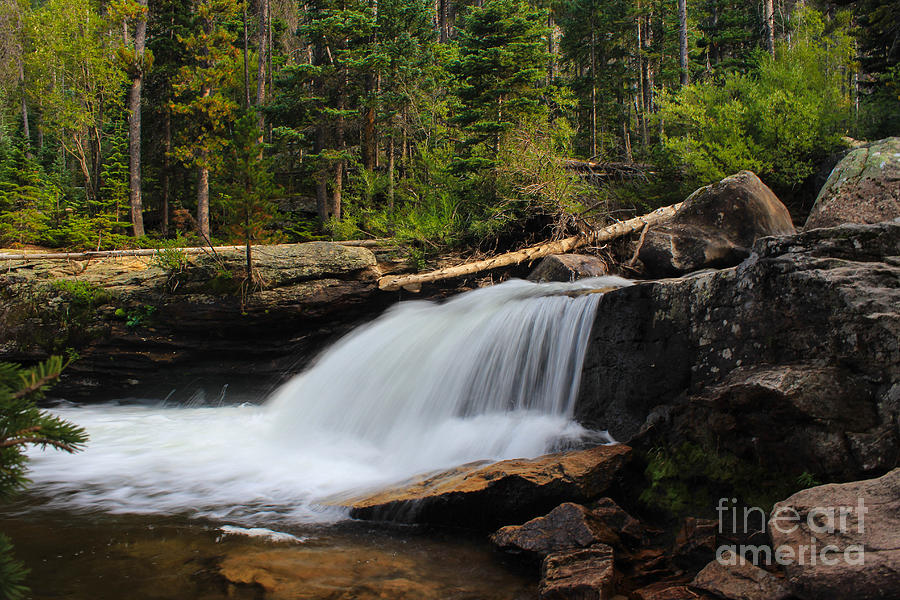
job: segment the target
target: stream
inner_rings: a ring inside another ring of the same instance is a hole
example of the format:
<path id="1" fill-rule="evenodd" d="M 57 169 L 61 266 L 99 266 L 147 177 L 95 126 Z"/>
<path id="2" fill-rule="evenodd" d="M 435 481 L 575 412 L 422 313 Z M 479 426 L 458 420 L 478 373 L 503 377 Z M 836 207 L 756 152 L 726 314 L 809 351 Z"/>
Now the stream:
<path id="1" fill-rule="evenodd" d="M 223 398 L 214 404 L 172 405 L 159 399 L 128 399 L 96 405 L 55 404 L 53 412 L 86 428 L 91 440 L 81 454 L 31 451 L 30 492 L 16 504 L 3 507 L 3 530 L 13 539 L 17 554 L 33 570 L 29 582 L 37 598 L 256 598 L 262 589 L 251 583 L 265 577 L 269 598 L 533 598 L 537 574 L 519 572 L 489 547 L 483 537 L 415 527 L 377 525 L 350 521 L 339 502 L 345 496 L 471 461 L 531 457 L 590 441 L 606 441 L 601 433 L 587 431 L 571 420 L 582 364 L 599 295 L 586 291 L 628 284 L 619 278 L 601 278 L 568 284 L 536 284 L 517 280 L 463 294 L 443 303 L 405 302 L 345 337 L 267 399 Z"/>

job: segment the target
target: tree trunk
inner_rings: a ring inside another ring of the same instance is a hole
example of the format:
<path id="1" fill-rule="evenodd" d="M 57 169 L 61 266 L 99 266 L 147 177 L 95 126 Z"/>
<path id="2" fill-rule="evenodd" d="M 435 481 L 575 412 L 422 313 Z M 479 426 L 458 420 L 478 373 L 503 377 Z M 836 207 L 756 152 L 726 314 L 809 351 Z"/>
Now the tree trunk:
<path id="1" fill-rule="evenodd" d="M 340 221 L 341 217 L 342 191 L 344 163 L 343 157 L 336 162 L 335 169 L 335 174 L 334 187 L 332 195 L 332 200 L 329 212 L 329 218 Z M 338 149 L 342 154 L 345 149 L 344 112 L 346 101 L 346 94 L 345 90 L 346 82 L 342 82 L 338 97 L 338 114 L 335 131 Z"/>
<path id="2" fill-rule="evenodd" d="M 141 175 L 141 103 L 147 22 L 147 12 L 142 12 L 136 23 L 134 39 L 134 54 L 136 62 L 128 95 L 129 161 L 129 199 L 133 236 L 138 237 L 144 235 L 144 228 L 142 212 Z M 143 11 L 147 9 L 147 0 L 138 0 Z"/>
<path id="3" fill-rule="evenodd" d="M 326 176 L 322 167 L 315 173 L 316 185 L 316 191 L 317 213 L 320 219 L 324 224 L 328 219 L 328 197 Z M 315 154 L 319 155 L 323 152 L 325 145 L 325 127 L 322 123 L 315 127 L 315 133 L 314 146 L 313 150 Z"/>
<path id="4" fill-rule="evenodd" d="M 243 47 L 243 65 L 244 87 L 244 105 L 246 109 L 250 106 L 249 62 L 248 34 L 247 11 L 247 1 L 245 0 L 242 4 Z"/>
<path id="5" fill-rule="evenodd" d="M 596 70 L 596 35 L 592 24 L 590 51 L 591 92 L 591 158 L 597 157 L 597 93 Z"/>
<path id="6" fill-rule="evenodd" d="M 388 185 L 388 207 L 391 212 L 393 211 L 395 202 L 395 184 L 394 180 L 395 170 L 395 133 L 392 121 L 389 135 L 388 150 L 388 176 L 389 180 Z"/>
<path id="7" fill-rule="evenodd" d="M 258 44 L 258 60 L 257 79 L 256 102 L 259 134 L 260 136 L 259 142 L 262 143 L 262 137 L 264 129 L 264 118 L 260 108 L 263 104 L 265 99 L 266 79 L 267 53 L 268 46 L 267 39 L 269 0 L 260 0 L 259 15 Z"/>
<path id="8" fill-rule="evenodd" d="M 161 206 L 161 231 L 164 237 L 168 235 L 169 215 L 171 186 L 170 163 L 170 154 L 172 150 L 171 115 L 170 110 L 166 107 L 164 121 L 165 149 L 163 160 L 164 171 L 163 174 L 163 187 L 162 191 L 163 195 Z"/>
<path id="9" fill-rule="evenodd" d="M 203 237 L 208 243 L 210 240 L 209 205 L 209 168 L 207 164 L 208 158 L 208 151 L 204 150 L 201 153 L 201 165 L 199 169 L 197 199 L 197 220 L 201 237 Z"/>
<path id="10" fill-rule="evenodd" d="M 680 56 L 681 86 L 689 85 L 690 79 L 688 56 L 687 21 L 687 15 L 686 0 L 678 0 L 679 22 L 679 38 Z"/>
<path id="11" fill-rule="evenodd" d="M 774 21 L 774 9 L 773 0 L 764 0 L 764 15 L 766 30 L 766 49 L 774 59 L 775 56 L 775 44 Z"/>
<path id="12" fill-rule="evenodd" d="M 421 284 L 468 275 L 488 270 L 522 263 L 553 254 L 566 253 L 588 244 L 599 244 L 643 229 L 673 217 L 681 207 L 682 203 L 673 205 L 661 208 L 651 213 L 606 227 L 589 235 L 579 235 L 552 242 L 536 245 L 520 251 L 507 253 L 488 259 L 441 269 L 429 273 L 401 276 L 386 276 L 379 279 L 378 283 L 379 289 L 386 291 L 397 291 L 402 288 L 417 292 Z"/>

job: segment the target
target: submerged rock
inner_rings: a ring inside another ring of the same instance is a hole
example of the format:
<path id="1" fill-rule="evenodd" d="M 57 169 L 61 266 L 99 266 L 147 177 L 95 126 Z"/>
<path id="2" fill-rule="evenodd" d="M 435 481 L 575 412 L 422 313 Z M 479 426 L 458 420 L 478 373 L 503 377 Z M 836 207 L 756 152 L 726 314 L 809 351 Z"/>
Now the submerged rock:
<path id="1" fill-rule="evenodd" d="M 805 225 L 805 229 L 829 227 L 846 223 L 876 223 L 900 217 L 900 137 L 891 137 L 865 145 L 852 151 L 837 164 L 820 192 Z"/>
<path id="2" fill-rule="evenodd" d="M 544 559 L 541 570 L 540 600 L 611 600 L 614 589 L 614 560 L 613 549 L 607 545 L 599 544 L 589 548 L 570 550 L 551 554 Z"/>
<path id="3" fill-rule="evenodd" d="M 843 484 L 824 485 L 804 490 L 775 505 L 768 525 L 775 550 L 791 556 L 784 566 L 789 586 L 795 595 L 805 600 L 822 600 L 836 598 L 852 598 L 862 600 L 881 600 L 896 599 L 900 590 L 900 469 L 895 469 L 880 478 Z"/>
<path id="4" fill-rule="evenodd" d="M 673 280 L 644 283 L 608 293 L 601 297 L 585 361 L 576 415 L 583 424 L 608 431 L 615 439 L 628 442 L 642 430 L 641 445 L 696 443 L 702 447 L 726 451 L 772 471 L 798 475 L 805 471 L 847 481 L 898 466 L 900 394 L 900 222 L 813 230 L 792 236 L 760 238 L 754 246 L 754 256 L 736 268 Z"/>
<path id="5" fill-rule="evenodd" d="M 579 451 L 546 455 L 535 459 L 513 459 L 487 465 L 476 463 L 437 473 L 362 497 L 334 500 L 333 503 L 349 507 L 351 516 L 355 518 L 404 522 L 441 523 L 465 527 L 494 528 L 509 522 L 521 522 L 535 517 L 566 501 L 584 502 L 598 497 L 616 481 L 631 455 L 631 449 L 623 445 L 607 445 Z"/>
<path id="6" fill-rule="evenodd" d="M 795 232 L 789 212 L 770 189 L 751 171 L 742 171 L 715 184 L 699 189 L 690 196 L 675 216 L 669 222 L 650 228 L 637 254 L 648 276 L 663 277 L 683 274 L 704 268 L 733 266 L 748 256 L 754 242 L 762 236 L 790 234 Z"/>
<path id="7" fill-rule="evenodd" d="M 563 254 L 561 255 L 553 255 L 543 258 L 536 268 L 528 276 L 528 280 L 539 282 L 567 282 L 590 277 L 597 277 L 608 275 L 609 271 L 606 262 L 595 256 L 575 254 Z"/>

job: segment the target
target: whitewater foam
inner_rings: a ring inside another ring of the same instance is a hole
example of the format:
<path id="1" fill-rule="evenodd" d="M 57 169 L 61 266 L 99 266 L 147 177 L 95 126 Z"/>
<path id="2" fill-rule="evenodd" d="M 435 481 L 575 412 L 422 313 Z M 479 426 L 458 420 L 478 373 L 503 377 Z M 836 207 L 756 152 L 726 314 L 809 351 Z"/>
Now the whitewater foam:
<path id="1" fill-rule="evenodd" d="M 341 509 L 320 506 L 317 500 L 408 478 L 414 474 L 474 461 L 536 456 L 583 438 L 588 432 L 571 420 L 582 363 L 599 295 L 582 291 L 629 284 L 620 278 L 601 278 L 568 284 L 541 284 L 513 281 L 458 296 L 442 304 L 418 301 L 401 304 L 374 322 L 355 331 L 324 353 L 310 369 L 289 381 L 264 404 L 215 407 L 175 407 L 159 405 L 101 405 L 59 408 L 53 412 L 86 428 L 92 438 L 85 452 L 76 455 L 31 451 L 33 489 L 55 505 L 127 513 L 187 513 L 245 525 L 278 522 L 329 522 L 346 517 Z"/>

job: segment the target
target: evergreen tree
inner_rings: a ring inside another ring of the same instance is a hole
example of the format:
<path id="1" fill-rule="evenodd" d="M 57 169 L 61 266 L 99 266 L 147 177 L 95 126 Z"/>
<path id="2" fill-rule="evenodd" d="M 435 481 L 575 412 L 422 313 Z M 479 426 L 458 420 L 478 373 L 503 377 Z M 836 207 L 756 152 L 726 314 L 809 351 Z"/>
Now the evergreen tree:
<path id="1" fill-rule="evenodd" d="M 87 440 L 87 436 L 83 429 L 39 409 L 35 403 L 58 377 L 64 366 L 61 357 L 52 357 L 45 362 L 31 369 L 25 369 L 9 363 L 0 363 L 0 500 L 7 500 L 26 485 L 27 459 L 25 452 L 28 447 L 52 448 L 69 452 L 75 452 L 81 449 Z M 27 596 L 27 589 L 22 585 L 28 570 L 11 556 L 12 547 L 7 537 L 0 533 L 0 597 L 10 600 L 18 600 Z"/>
<path id="2" fill-rule="evenodd" d="M 254 280 L 252 244 L 264 242 L 269 238 L 265 229 L 272 223 L 276 211 L 273 201 L 278 192 L 271 173 L 271 160 L 262 158 L 262 152 L 258 141 L 260 136 L 256 114 L 251 110 L 235 123 L 234 134 L 225 154 L 224 164 L 223 201 L 231 216 L 230 231 L 246 245 L 246 271 L 247 285 L 252 287 Z"/>
<path id="3" fill-rule="evenodd" d="M 478 171 L 494 165 L 503 134 L 528 119 L 546 115 L 548 95 L 546 72 L 548 63 L 546 13 L 532 8 L 523 0 L 489 0 L 480 7 L 475 7 L 463 18 L 459 31 L 459 58 L 452 68 L 458 79 L 456 92 L 460 107 L 454 121 L 464 130 L 465 140 L 461 158 L 456 167 L 463 171 Z"/>
<path id="4" fill-rule="evenodd" d="M 194 32 L 180 40 L 191 54 L 192 62 L 180 70 L 174 88 L 180 99 L 171 104 L 172 112 L 185 116 L 189 125 L 180 144 L 174 149 L 174 153 L 182 162 L 198 170 L 197 197 L 197 221 L 200 235 L 208 241 L 210 237 L 210 173 L 219 165 L 221 152 L 227 144 L 228 127 L 238 109 L 238 103 L 226 93 L 229 86 L 236 88 L 238 68 L 236 61 L 238 50 L 233 44 L 236 37 L 227 26 L 241 11 L 236 0 L 196 0 L 194 7 L 196 20 Z"/>

